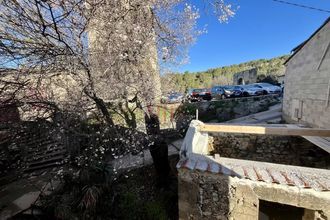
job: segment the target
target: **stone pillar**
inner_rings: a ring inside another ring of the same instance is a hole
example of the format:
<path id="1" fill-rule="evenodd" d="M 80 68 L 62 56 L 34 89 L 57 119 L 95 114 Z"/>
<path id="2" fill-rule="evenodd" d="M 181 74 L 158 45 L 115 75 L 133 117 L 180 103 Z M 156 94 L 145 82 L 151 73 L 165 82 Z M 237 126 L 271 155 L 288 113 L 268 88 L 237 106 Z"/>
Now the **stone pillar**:
<path id="1" fill-rule="evenodd" d="M 179 170 L 180 175 L 178 177 L 178 196 L 179 202 L 178 200 L 179 212 L 179 219 L 185 220 L 188 219 L 201 219 L 202 217 L 200 212 L 199 211 L 198 203 L 199 193 L 199 189 L 198 185 L 194 183 L 188 173 Z"/>
<path id="2" fill-rule="evenodd" d="M 247 185 L 242 185 L 231 181 L 231 177 L 220 175 L 211 174 L 203 172 L 186 170 L 187 169 L 179 169 L 179 180 L 178 184 L 179 198 L 179 219 L 205 219 L 236 220 L 257 220 L 259 211 L 258 209 L 259 203 L 258 198 L 251 187 Z"/>

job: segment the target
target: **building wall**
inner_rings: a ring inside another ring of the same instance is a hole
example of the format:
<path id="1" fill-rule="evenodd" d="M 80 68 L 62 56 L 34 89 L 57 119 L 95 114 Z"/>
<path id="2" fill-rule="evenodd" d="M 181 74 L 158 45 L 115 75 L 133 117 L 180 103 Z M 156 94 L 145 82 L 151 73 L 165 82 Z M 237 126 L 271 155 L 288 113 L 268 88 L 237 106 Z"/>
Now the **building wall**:
<path id="1" fill-rule="evenodd" d="M 266 135 L 236 134 L 220 133 L 215 135 L 211 139 L 211 143 L 213 154 L 218 154 L 224 157 L 267 162 L 308 167 L 319 168 L 330 168 L 330 154 L 327 152 L 317 147 L 302 137 L 284 136 Z"/>
<path id="2" fill-rule="evenodd" d="M 234 74 L 233 79 L 233 84 L 235 85 L 244 84 L 242 85 L 247 84 L 256 83 L 257 81 L 257 69 L 255 68 L 253 69 L 247 70 L 240 72 Z"/>
<path id="3" fill-rule="evenodd" d="M 300 189 L 296 187 L 271 184 L 240 179 L 233 177 L 194 170 L 193 171 L 182 168 L 178 172 L 179 208 L 179 219 L 205 219 L 236 220 L 255 220 L 259 219 L 259 200 L 262 200 L 304 208 L 305 210 L 302 220 L 314 220 L 318 219 L 323 220 L 330 218 L 330 205 L 329 192 L 318 192 L 307 189 Z M 323 217 L 317 218 L 319 216 Z"/>
<path id="4" fill-rule="evenodd" d="M 237 188 L 235 185 L 231 185 L 228 176 L 210 174 L 196 171 L 191 171 L 184 169 L 179 169 L 178 189 L 179 193 L 179 219 L 222 219 L 220 220 L 229 219 L 237 219 L 254 220 L 258 219 L 258 200 L 257 195 L 253 192 L 251 188 L 242 186 Z"/>
<path id="5" fill-rule="evenodd" d="M 322 63 L 321 60 L 330 41 L 330 22 L 328 22 L 317 34 L 312 37 L 300 51 L 289 60 L 286 67 L 284 96 L 283 105 L 283 118 L 289 122 L 297 122 L 309 125 L 315 127 L 330 128 L 330 105 L 329 101 L 330 79 L 330 48 L 327 52 Z"/>
<path id="6" fill-rule="evenodd" d="M 145 27 L 146 33 L 140 33 L 138 27 L 153 23 L 153 18 L 149 10 L 144 7 L 139 6 L 138 2 L 122 0 L 120 1 L 107 1 L 96 11 L 97 15 L 91 22 L 88 32 L 89 46 L 91 54 L 91 63 L 95 78 L 97 90 L 101 91 L 105 88 L 110 88 L 101 96 L 106 100 L 116 99 L 128 94 L 132 99 L 138 91 L 141 95 L 140 98 L 142 102 L 151 103 L 160 103 L 161 92 L 160 72 L 158 62 L 157 48 L 155 35 L 153 29 Z M 118 18 L 111 17 L 112 8 L 117 7 L 124 15 L 121 22 L 113 21 Z M 138 45 L 138 41 L 145 43 L 136 51 L 140 53 L 137 57 L 132 58 L 133 54 L 126 54 L 127 51 L 134 53 L 134 46 Z M 128 14 L 127 9 L 129 4 L 134 4 L 138 11 L 131 10 Z M 123 55 L 130 57 L 133 61 L 128 62 L 120 60 Z M 109 31 L 113 29 L 117 30 L 113 33 Z M 137 41 L 134 45 L 132 38 Z M 108 86 L 111 81 L 111 87 Z M 103 74 L 107 72 L 110 74 Z"/>

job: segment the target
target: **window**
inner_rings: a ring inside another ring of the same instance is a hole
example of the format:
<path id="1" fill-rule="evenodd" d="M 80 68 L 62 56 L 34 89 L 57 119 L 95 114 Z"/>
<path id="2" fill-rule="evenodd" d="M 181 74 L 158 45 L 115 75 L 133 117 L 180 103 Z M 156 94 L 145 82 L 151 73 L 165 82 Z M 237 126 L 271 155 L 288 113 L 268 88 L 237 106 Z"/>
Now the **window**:
<path id="1" fill-rule="evenodd" d="M 259 215 L 258 219 L 261 220 L 303 220 L 304 210 L 305 209 L 297 207 L 278 203 L 270 202 L 262 200 L 259 200 Z"/>

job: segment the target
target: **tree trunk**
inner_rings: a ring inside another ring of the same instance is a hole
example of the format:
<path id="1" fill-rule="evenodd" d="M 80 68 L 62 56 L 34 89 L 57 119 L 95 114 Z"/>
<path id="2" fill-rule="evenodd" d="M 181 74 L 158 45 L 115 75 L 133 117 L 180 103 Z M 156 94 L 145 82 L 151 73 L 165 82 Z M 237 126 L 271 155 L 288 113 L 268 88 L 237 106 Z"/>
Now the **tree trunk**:
<path id="1" fill-rule="evenodd" d="M 156 171 L 157 175 L 157 185 L 161 187 L 165 187 L 168 186 L 168 181 L 170 169 L 168 158 L 168 148 L 167 144 L 162 138 L 158 137 L 157 137 L 153 145 L 151 145 L 149 149 L 151 154 Z"/>
<path id="2" fill-rule="evenodd" d="M 97 106 L 97 107 L 101 112 L 105 118 L 106 121 L 108 125 L 112 125 L 113 127 L 114 123 L 111 117 L 107 107 L 103 100 L 100 98 L 94 96 L 92 99 L 94 100 Z"/>
<path id="3" fill-rule="evenodd" d="M 148 135 L 153 137 L 154 142 L 149 148 L 157 174 L 157 185 L 162 187 L 166 187 L 168 184 L 168 179 L 170 168 L 168 158 L 168 148 L 167 144 L 164 140 L 160 135 L 160 127 L 158 117 L 154 114 L 150 114 L 150 116 L 149 117 L 146 113 L 145 117 L 145 121 L 147 133 Z"/>

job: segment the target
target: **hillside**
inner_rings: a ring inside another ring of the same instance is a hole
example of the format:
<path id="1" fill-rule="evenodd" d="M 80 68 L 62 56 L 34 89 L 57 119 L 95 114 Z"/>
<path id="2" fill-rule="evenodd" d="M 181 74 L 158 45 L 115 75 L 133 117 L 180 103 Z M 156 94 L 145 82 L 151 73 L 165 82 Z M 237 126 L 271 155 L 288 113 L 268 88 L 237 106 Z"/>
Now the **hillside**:
<path id="1" fill-rule="evenodd" d="M 276 76 L 284 74 L 284 66 L 283 64 L 288 57 L 288 54 L 283 56 L 277 57 L 270 59 L 260 59 L 233 65 L 215 68 L 200 72 L 195 72 L 191 73 L 187 71 L 184 73 L 175 73 L 167 74 L 163 75 L 161 79 L 163 92 L 174 91 L 172 90 L 184 92 L 190 88 L 208 88 L 214 85 L 225 85 L 232 84 L 232 80 L 233 74 L 239 72 L 250 69 L 254 68 L 258 68 L 258 78 L 262 79 L 266 76 Z"/>

